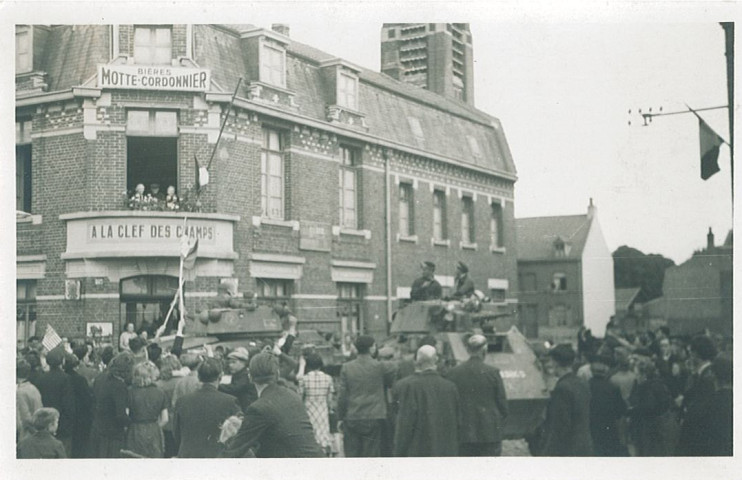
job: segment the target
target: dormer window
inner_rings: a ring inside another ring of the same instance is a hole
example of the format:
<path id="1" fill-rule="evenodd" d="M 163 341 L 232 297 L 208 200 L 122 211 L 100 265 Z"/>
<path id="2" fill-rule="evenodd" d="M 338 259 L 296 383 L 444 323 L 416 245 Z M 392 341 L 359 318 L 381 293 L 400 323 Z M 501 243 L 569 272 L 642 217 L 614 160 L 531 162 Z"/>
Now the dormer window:
<path id="1" fill-rule="evenodd" d="M 285 50 L 282 46 L 276 43 L 263 39 L 260 44 L 260 62 L 259 77 L 261 82 L 280 87 L 285 88 L 286 84 Z"/>
<path id="2" fill-rule="evenodd" d="M 32 28 L 29 26 L 16 26 L 16 42 L 15 46 L 16 60 L 16 74 L 27 73 L 33 71 L 32 42 Z"/>
<path id="3" fill-rule="evenodd" d="M 136 64 L 157 65 L 170 65 L 172 60 L 172 31 L 171 27 L 157 26 L 136 26 L 134 30 L 134 60 Z"/>
<path id="4" fill-rule="evenodd" d="M 354 110 L 358 110 L 358 78 L 353 74 L 347 71 L 338 70 L 337 102 L 339 106 Z"/>

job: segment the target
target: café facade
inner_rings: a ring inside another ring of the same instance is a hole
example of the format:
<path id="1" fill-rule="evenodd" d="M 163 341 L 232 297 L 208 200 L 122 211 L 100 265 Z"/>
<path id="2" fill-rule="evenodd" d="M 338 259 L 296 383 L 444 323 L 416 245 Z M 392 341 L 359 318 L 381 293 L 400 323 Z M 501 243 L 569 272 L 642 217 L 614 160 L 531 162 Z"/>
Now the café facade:
<path id="1" fill-rule="evenodd" d="M 16 32 L 16 217 L 17 335 L 21 345 L 31 335 L 42 336 L 47 323 L 65 338 L 93 337 L 114 343 L 128 321 L 139 327 L 161 323 L 177 290 L 182 236 L 199 239 L 195 267 L 185 272 L 184 294 L 186 310 L 193 313 L 213 300 L 221 282 L 237 293 L 254 292 L 264 303 L 287 303 L 300 320 L 300 327 L 324 332 L 386 334 L 391 316 L 406 297 L 424 259 L 437 263 L 436 275 L 446 291 L 452 289 L 456 263 L 465 262 L 478 288 L 504 307 L 514 310 L 517 302 L 513 189 L 517 174 L 499 121 L 468 104 L 358 66 L 290 39 L 288 27 L 264 29 L 246 25 L 17 25 Z M 445 23 L 426 26 L 445 32 Z M 419 28 L 407 44 L 419 41 Z M 176 199 L 165 197 L 171 187 Z M 196 321 L 187 328 L 198 332 Z"/>

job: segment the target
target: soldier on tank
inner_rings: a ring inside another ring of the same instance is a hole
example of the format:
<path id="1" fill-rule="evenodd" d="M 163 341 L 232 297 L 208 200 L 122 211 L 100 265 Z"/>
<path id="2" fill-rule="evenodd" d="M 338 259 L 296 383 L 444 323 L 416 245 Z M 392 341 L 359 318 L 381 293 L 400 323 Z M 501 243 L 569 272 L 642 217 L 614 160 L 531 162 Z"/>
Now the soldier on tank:
<path id="1" fill-rule="evenodd" d="M 411 287 L 410 297 L 412 301 L 423 301 L 440 299 L 442 295 L 442 289 L 440 283 L 434 278 L 435 266 L 434 262 L 426 261 L 421 264 L 422 272 L 422 276 L 414 281 Z"/>

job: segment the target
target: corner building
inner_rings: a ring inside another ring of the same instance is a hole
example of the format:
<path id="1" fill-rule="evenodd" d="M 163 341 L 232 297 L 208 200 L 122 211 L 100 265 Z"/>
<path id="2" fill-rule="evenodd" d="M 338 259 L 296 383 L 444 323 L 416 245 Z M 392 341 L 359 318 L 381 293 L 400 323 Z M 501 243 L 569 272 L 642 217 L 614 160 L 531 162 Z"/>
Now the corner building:
<path id="1" fill-rule="evenodd" d="M 73 338 L 96 335 L 116 341 L 126 322 L 157 323 L 165 316 L 178 283 L 180 236 L 185 233 L 199 238 L 198 259 L 185 284 L 186 309 L 203 308 L 225 278 L 236 284 L 239 292 L 254 291 L 266 302 L 287 301 L 300 319 L 300 329 L 385 335 L 390 317 L 408 293 L 422 260 L 434 260 L 444 290 L 452 288 L 456 262 L 465 261 L 477 286 L 505 308 L 516 301 L 511 287 L 517 281 L 513 208 L 515 169 L 500 122 L 468 104 L 366 69 L 292 40 L 285 25 L 268 30 L 246 25 L 20 25 L 16 27 L 16 93 L 17 321 L 19 342 L 51 325 L 63 336 Z M 139 183 L 175 187 L 183 207 L 178 211 L 130 209 L 126 202 Z M 209 183 L 203 187 L 194 210 L 197 164 L 208 168 Z M 445 26 L 424 26 L 445 35 Z"/>

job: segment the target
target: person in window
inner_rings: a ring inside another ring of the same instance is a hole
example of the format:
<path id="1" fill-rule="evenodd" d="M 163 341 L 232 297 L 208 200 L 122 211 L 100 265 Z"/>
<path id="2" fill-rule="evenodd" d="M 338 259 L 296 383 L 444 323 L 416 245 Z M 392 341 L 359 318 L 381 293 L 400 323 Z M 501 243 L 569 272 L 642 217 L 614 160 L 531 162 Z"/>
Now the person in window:
<path id="1" fill-rule="evenodd" d="M 145 187 L 142 183 L 136 185 L 134 194 L 130 197 L 129 202 L 129 208 L 133 210 L 140 210 L 144 208 L 146 202 Z"/>
<path id="2" fill-rule="evenodd" d="M 135 325 L 130 322 L 125 325 L 125 330 L 120 336 L 119 345 L 120 351 L 129 350 L 129 341 L 134 338 L 138 336 L 135 330 Z"/>
<path id="3" fill-rule="evenodd" d="M 167 193 L 165 197 L 165 209 L 173 211 L 179 210 L 180 206 L 179 205 L 179 197 L 176 195 L 175 188 L 173 185 L 167 187 Z"/>
<path id="4" fill-rule="evenodd" d="M 412 301 L 422 301 L 440 299 L 442 294 L 442 289 L 440 283 L 434 279 L 435 266 L 434 262 L 426 261 L 421 264 L 422 272 L 422 276 L 414 281 L 411 287 L 410 297 Z"/>
<path id="5" fill-rule="evenodd" d="M 149 195 L 152 199 L 154 203 L 161 205 L 165 204 L 164 203 L 166 198 L 166 194 L 160 190 L 160 185 L 157 183 L 152 183 L 150 186 L 150 191 Z"/>
<path id="6" fill-rule="evenodd" d="M 473 295 L 475 290 L 474 282 L 471 279 L 468 274 L 468 266 L 462 262 L 458 262 L 455 280 L 455 290 L 453 296 L 454 299 L 459 300 L 463 300 L 467 299 Z"/>

